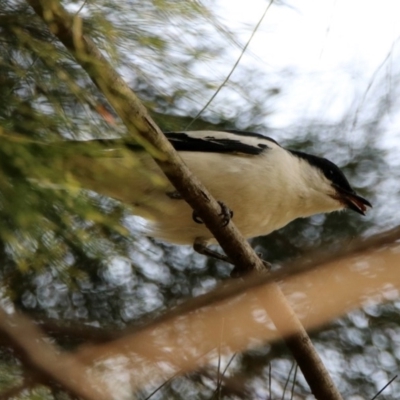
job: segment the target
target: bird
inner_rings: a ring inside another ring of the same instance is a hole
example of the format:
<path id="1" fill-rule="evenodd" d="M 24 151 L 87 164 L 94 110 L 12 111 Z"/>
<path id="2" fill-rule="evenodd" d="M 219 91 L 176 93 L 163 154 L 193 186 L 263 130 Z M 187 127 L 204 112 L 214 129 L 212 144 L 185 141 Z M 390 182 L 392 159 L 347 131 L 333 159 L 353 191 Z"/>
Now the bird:
<path id="1" fill-rule="evenodd" d="M 248 239 L 269 234 L 283 227 L 295 219 L 308 217 L 315 214 L 326 213 L 348 209 L 362 215 L 372 206 L 370 202 L 356 193 L 339 167 L 325 158 L 285 148 L 272 138 L 258 133 L 234 130 L 220 131 L 204 130 L 198 131 L 166 132 L 165 135 L 194 175 L 198 177 L 215 199 L 219 201 L 243 236 Z M 115 199 L 132 206 L 132 213 L 148 220 L 146 229 L 149 236 L 174 244 L 195 246 L 199 243 L 208 245 L 216 243 L 215 238 L 167 179 L 151 156 L 136 144 L 107 139 L 94 139 L 88 141 L 100 145 L 101 152 L 88 163 L 87 156 L 76 154 L 68 159 L 68 168 L 74 177 L 84 184 L 86 188 Z M 134 157 L 127 163 L 127 152 Z"/>

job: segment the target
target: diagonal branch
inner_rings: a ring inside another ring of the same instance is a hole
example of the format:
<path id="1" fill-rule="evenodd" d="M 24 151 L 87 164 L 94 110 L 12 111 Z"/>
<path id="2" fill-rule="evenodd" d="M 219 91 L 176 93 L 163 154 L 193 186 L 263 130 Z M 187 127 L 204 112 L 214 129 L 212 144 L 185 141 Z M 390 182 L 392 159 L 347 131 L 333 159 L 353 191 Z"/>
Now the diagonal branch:
<path id="1" fill-rule="evenodd" d="M 89 364 L 99 359 L 112 357 L 121 354 L 132 358 L 131 365 L 135 368 L 136 358 L 131 355 L 142 357 L 156 365 L 161 359 L 170 363 L 184 372 L 192 370 L 205 362 L 198 357 L 218 347 L 227 348 L 233 353 L 248 348 L 250 342 L 272 341 L 278 339 L 279 335 L 270 325 L 268 320 L 255 320 L 251 315 L 256 309 L 260 312 L 271 308 L 268 284 L 261 285 L 255 279 L 247 278 L 244 282 L 234 281 L 202 296 L 192 299 L 136 330 L 130 329 L 118 333 L 121 337 L 104 344 L 84 347 L 76 354 L 82 361 Z M 281 283 L 285 293 L 290 294 L 302 292 L 302 297 L 294 296 L 292 302 L 308 328 L 313 329 L 336 318 L 365 303 L 389 300 L 400 287 L 400 276 L 396 267 L 400 262 L 399 247 L 397 241 L 400 236 L 400 230 L 396 229 L 376 236 L 355 247 L 347 254 L 327 260 L 316 268 L 292 275 L 288 273 Z M 290 321 L 281 320 L 281 332 L 291 335 L 293 327 Z"/>
<path id="2" fill-rule="evenodd" d="M 26 0 L 47 24 L 52 32 L 74 56 L 78 63 L 82 66 L 99 89 L 106 97 L 136 141 L 148 149 L 162 170 L 181 195 L 196 212 L 217 240 L 227 255 L 241 271 L 263 271 L 264 266 L 249 244 L 240 234 L 231 222 L 226 226 L 221 226 L 219 205 L 211 196 L 202 184 L 191 173 L 181 160 L 171 145 L 151 118 L 140 101 L 97 48 L 91 39 L 82 33 L 82 21 L 79 16 L 71 17 L 62 7 L 58 0 Z M 295 332 L 287 342 L 298 362 L 314 394 L 318 399 L 331 400 L 342 399 L 322 363 L 302 325 L 288 304 L 278 285 L 273 283 L 269 288 L 270 306 L 268 311 L 279 331 L 282 327 L 282 321 L 290 321 Z"/>
<path id="3" fill-rule="evenodd" d="M 12 348 L 15 349 L 25 366 L 31 368 L 39 374 L 41 383 L 42 381 L 50 383 L 55 382 L 62 386 L 64 390 L 86 400 L 107 400 L 112 397 L 110 393 L 103 383 L 89 378 L 87 368 L 75 358 L 59 351 L 50 343 L 50 339 L 45 337 L 38 327 L 37 327 L 21 314 L 15 313 L 11 315 L 6 314 L 3 310 L 0 310 L 0 332 L 7 337 Z"/>
<path id="4" fill-rule="evenodd" d="M 382 290 L 386 282 L 391 282 L 397 287 L 398 280 L 392 276 L 398 274 L 397 270 L 392 268 L 391 264 L 385 268 L 381 267 L 378 275 L 374 265 L 370 265 L 370 254 L 375 253 L 382 254 L 382 250 L 392 248 L 400 239 L 400 227 L 395 228 L 357 241 L 337 252 L 331 254 L 327 254 L 316 251 L 307 256 L 307 261 L 298 260 L 286 264 L 279 270 L 264 276 L 249 276 L 242 280 L 231 280 L 206 293 L 187 300 L 156 318 L 152 317 L 136 326 L 132 326 L 121 330 L 111 330 L 85 325 L 63 323 L 58 319 L 45 318 L 41 315 L 29 314 L 41 329 L 59 342 L 67 340 L 74 342 L 95 345 L 111 342 L 146 329 L 153 330 L 163 323 L 167 323 L 176 318 L 182 317 L 192 312 L 197 312 L 202 308 L 215 306 L 219 303 L 239 296 L 247 292 L 251 292 L 276 281 L 282 282 L 284 287 L 286 281 L 300 278 L 313 282 L 312 274 L 317 268 L 320 273 L 326 270 L 325 274 L 333 273 L 334 266 L 340 265 L 346 271 L 346 265 L 351 265 L 351 260 L 361 260 L 369 265 L 368 270 L 374 271 L 374 280 L 364 285 L 360 281 L 355 274 L 351 279 L 349 273 L 343 273 L 343 280 L 350 281 L 359 281 L 347 294 L 342 291 L 341 296 L 347 303 L 347 307 L 337 309 L 337 314 L 327 316 L 327 320 L 341 315 L 349 309 L 348 305 L 358 307 L 369 293 L 373 295 Z M 0 346 L 5 346 L 9 344 L 8 338 L 0 338 Z M 317 326 L 326 321 L 321 319 L 315 321 Z"/>

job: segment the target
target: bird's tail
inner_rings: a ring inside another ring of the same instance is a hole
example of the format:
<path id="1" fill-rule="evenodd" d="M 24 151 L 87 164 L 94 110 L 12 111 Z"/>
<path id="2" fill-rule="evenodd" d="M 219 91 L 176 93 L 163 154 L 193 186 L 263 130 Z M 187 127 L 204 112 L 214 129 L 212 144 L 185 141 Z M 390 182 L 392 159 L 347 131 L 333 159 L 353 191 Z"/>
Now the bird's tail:
<path id="1" fill-rule="evenodd" d="M 47 145 L 52 147 L 55 153 L 54 165 L 48 167 L 57 169 L 58 177 L 53 180 L 47 176 L 35 176 L 32 178 L 50 187 L 77 188 L 88 189 L 115 199 L 134 207 L 134 213 L 150 220 L 157 219 L 163 205 L 162 199 L 171 186 L 157 165 L 146 152 L 137 148 L 124 146 L 120 141 L 68 141 Z"/>

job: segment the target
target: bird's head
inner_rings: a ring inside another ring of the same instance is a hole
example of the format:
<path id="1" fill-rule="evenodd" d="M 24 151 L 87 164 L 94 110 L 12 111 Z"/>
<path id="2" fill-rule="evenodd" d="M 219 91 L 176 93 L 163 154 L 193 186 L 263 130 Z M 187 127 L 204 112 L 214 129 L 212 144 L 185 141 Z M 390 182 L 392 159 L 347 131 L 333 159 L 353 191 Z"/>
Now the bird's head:
<path id="1" fill-rule="evenodd" d="M 290 150 L 293 155 L 299 158 L 309 166 L 311 171 L 315 173 L 310 175 L 311 184 L 315 191 L 319 191 L 322 198 L 324 198 L 330 203 L 334 201 L 332 204 L 337 210 L 345 208 L 350 209 L 360 214 L 364 215 L 368 208 L 372 206 L 370 202 L 356 193 L 339 167 L 327 159 L 307 154 L 302 152 Z"/>

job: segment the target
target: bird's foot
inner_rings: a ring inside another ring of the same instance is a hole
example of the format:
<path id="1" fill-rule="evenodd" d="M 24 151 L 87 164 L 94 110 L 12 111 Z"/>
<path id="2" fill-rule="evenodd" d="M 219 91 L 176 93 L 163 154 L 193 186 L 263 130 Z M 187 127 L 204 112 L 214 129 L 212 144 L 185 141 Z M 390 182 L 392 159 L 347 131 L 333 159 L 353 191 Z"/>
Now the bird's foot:
<path id="1" fill-rule="evenodd" d="M 218 201 L 219 206 L 220 204 L 221 210 L 220 214 L 222 225 L 223 227 L 227 226 L 229 222 L 233 217 L 233 211 L 229 209 L 229 207 L 225 205 L 222 201 Z M 202 219 L 200 218 L 196 212 L 197 211 L 193 211 L 192 215 L 193 221 L 200 224 L 204 223 Z"/>
<path id="2" fill-rule="evenodd" d="M 220 204 L 221 209 L 221 213 L 219 214 L 221 217 L 222 225 L 223 227 L 227 226 L 230 221 L 233 217 L 234 213 L 233 212 L 226 204 L 221 201 L 218 201 L 219 206 Z"/>

